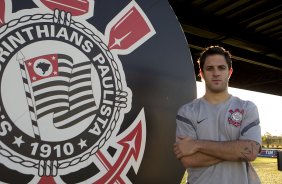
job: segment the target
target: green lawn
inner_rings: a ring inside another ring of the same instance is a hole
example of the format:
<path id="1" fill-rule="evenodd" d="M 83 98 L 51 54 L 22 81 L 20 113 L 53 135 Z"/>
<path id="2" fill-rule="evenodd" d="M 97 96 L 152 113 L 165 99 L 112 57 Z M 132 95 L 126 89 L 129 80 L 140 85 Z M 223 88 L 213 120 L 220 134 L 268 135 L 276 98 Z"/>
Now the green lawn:
<path id="1" fill-rule="evenodd" d="M 261 180 L 262 184 L 282 184 L 282 171 L 278 171 L 277 164 L 277 159 L 275 158 L 267 158 L 257 157 L 257 159 L 253 162 L 252 163 L 259 176 Z M 186 171 L 181 182 L 181 184 L 185 184 L 187 175 Z"/>

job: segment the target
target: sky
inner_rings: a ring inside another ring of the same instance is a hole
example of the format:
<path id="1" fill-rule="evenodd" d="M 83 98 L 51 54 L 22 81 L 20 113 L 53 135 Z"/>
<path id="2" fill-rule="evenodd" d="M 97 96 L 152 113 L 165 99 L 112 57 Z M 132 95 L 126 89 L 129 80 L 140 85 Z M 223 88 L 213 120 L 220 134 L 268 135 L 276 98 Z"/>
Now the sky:
<path id="1" fill-rule="evenodd" d="M 257 92 L 235 88 L 233 88 L 229 87 L 228 92 L 229 90 L 229 93 L 240 98 L 244 100 L 249 100 L 253 102 L 257 105 L 259 113 L 261 129 L 262 135 L 264 135 L 268 131 L 271 135 L 280 136 L 282 135 L 282 96 L 271 95 L 269 94 Z M 203 82 L 197 82 L 197 96 L 200 97 L 204 95 L 205 91 L 205 87 Z"/>

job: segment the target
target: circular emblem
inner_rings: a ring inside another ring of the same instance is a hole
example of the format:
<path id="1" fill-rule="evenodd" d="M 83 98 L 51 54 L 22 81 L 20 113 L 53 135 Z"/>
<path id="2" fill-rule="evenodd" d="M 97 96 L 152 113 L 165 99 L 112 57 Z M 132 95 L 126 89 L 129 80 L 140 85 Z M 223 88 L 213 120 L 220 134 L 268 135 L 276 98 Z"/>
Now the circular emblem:
<path id="1" fill-rule="evenodd" d="M 176 183 L 181 176 L 183 169 L 170 151 L 172 144 L 159 144 L 173 141 L 175 134 L 175 112 L 183 102 L 196 97 L 196 87 L 193 66 L 183 32 L 168 1 L 122 1 L 124 2 L 101 0 L 97 1 L 87 0 L 39 0 L 15 1 L 3 0 L 0 3 L 0 168 L 1 172 L 0 183 L 140 183 L 149 183 L 154 180 L 160 183 Z M 171 173 L 168 175 L 152 174 L 147 171 L 149 167 L 154 170 L 162 169 L 162 173 Z M 165 137 L 158 136 L 160 132 L 167 132 Z M 156 159 L 160 149 L 165 151 Z M 167 21 L 159 21 L 160 17 Z M 149 129 L 145 128 L 149 122 Z M 170 167 L 165 167 L 169 163 Z"/>
<path id="2" fill-rule="evenodd" d="M 231 119 L 236 122 L 238 122 L 242 121 L 242 114 L 239 112 L 235 112 L 231 115 Z"/>
<path id="3" fill-rule="evenodd" d="M 242 121 L 244 112 L 244 110 L 235 109 L 233 112 L 233 110 L 229 110 L 230 116 L 228 118 L 228 122 L 236 127 L 242 126 L 241 125 Z"/>
<path id="4" fill-rule="evenodd" d="M 36 14 L 26 15 L 10 21 L 1 27 L 0 32 L 2 49 L 0 59 L 1 94 L 0 115 L 1 119 L 0 126 L 0 136 L 1 140 L 0 149 L 5 159 L 5 165 L 11 169 L 15 169 L 24 174 L 35 174 L 35 181 L 44 176 L 52 176 L 60 182 L 60 175 L 65 175 L 94 164 L 101 171 L 100 167 L 107 161 L 103 151 L 116 150 L 117 154 L 120 148 L 114 148 L 118 140 L 117 133 L 125 115 L 131 108 L 131 91 L 127 86 L 123 69 L 116 50 L 121 48 L 121 43 L 130 33 L 134 36 L 132 32 L 125 34 L 120 32 L 114 33 L 109 29 L 108 34 L 118 34 L 119 39 L 112 39 L 111 35 L 105 36 L 94 27 L 86 22 L 82 22 L 72 18 L 71 14 L 55 9 L 53 14 Z M 126 42 L 126 48 L 122 54 L 128 53 L 142 43 L 138 40 L 142 38 L 139 34 L 135 41 L 130 40 Z M 127 13 L 130 8 L 136 12 L 138 8 L 137 4 L 131 3 L 121 14 Z M 131 139 L 138 137 L 141 127 L 128 134 Z M 92 181 L 107 181 L 106 176 L 98 178 L 94 171 Z M 123 15 L 120 15 L 108 25 L 120 23 L 115 21 L 121 19 Z M 141 142 L 139 142 L 137 151 L 143 154 L 140 150 Z M 124 150 L 129 147 L 124 146 Z"/>

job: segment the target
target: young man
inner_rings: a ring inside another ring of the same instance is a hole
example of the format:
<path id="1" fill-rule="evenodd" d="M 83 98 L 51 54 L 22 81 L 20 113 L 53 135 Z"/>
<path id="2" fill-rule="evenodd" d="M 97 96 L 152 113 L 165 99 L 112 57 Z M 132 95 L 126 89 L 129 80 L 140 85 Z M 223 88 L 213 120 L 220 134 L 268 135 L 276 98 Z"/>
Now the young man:
<path id="1" fill-rule="evenodd" d="M 228 81 L 233 71 L 231 57 L 230 53 L 223 48 L 218 46 L 212 46 L 205 49 L 202 53 L 198 61 L 200 68 L 200 74 L 205 83 L 206 91 L 204 96 L 189 103 L 181 107 L 176 118 L 177 128 L 176 133 L 177 139 L 174 145 L 174 151 L 176 156 L 181 162 L 188 172 L 187 184 L 259 184 L 260 180 L 249 162 L 255 160 L 261 146 L 261 132 L 258 111 L 256 105 L 249 101 L 244 101 L 228 93 Z"/>

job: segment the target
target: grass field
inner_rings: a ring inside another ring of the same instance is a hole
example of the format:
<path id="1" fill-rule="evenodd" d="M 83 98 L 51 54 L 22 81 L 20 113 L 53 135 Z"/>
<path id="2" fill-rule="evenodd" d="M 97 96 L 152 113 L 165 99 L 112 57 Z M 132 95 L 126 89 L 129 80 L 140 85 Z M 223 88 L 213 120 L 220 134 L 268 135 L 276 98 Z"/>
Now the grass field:
<path id="1" fill-rule="evenodd" d="M 263 184 L 282 184 L 282 171 L 278 171 L 277 164 L 277 159 L 275 158 L 267 158 L 257 157 L 257 158 L 252 164 L 257 172 L 259 176 L 262 183 Z M 181 182 L 181 184 L 185 184 L 187 175 L 186 171 Z"/>

